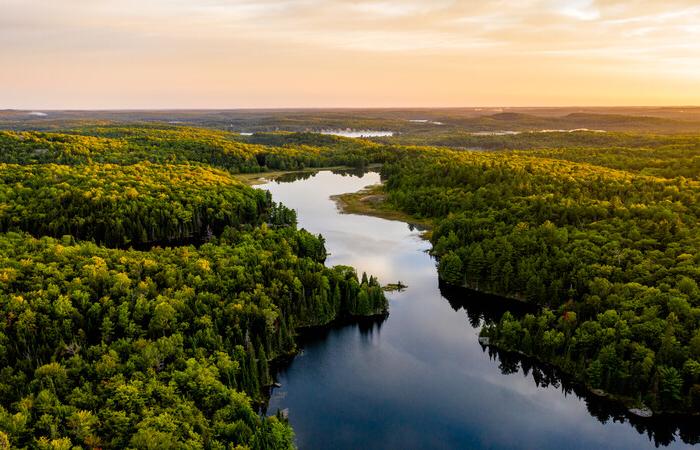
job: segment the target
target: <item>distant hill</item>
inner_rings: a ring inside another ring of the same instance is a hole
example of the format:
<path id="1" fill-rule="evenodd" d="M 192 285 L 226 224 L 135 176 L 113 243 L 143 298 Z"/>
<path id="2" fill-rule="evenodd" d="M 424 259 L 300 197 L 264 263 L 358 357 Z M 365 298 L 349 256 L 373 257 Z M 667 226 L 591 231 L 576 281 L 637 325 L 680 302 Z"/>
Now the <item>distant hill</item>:
<path id="1" fill-rule="evenodd" d="M 27 130 L 56 130 L 86 125 L 156 123 L 205 127 L 237 132 L 266 132 L 275 131 L 316 132 L 329 129 L 388 130 L 403 134 L 444 133 L 450 131 L 539 131 L 544 129 L 565 130 L 584 128 L 602 130 L 670 134 L 685 133 L 700 133 L 700 107 L 668 107 L 664 108 L 464 108 L 358 109 L 290 109 L 230 110 L 125 110 L 103 111 L 30 111 L 8 110 L 0 111 L 0 129 Z"/>

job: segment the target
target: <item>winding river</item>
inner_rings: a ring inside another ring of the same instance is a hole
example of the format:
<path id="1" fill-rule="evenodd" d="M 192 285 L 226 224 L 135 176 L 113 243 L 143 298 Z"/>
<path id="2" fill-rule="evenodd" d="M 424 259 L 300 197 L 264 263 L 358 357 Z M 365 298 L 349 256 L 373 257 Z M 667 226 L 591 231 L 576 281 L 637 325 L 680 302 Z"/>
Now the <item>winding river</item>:
<path id="1" fill-rule="evenodd" d="M 673 448 L 691 448 L 700 430 L 691 424 L 677 428 L 678 420 L 640 419 L 629 416 L 624 409 L 589 394 L 550 369 L 512 355 L 499 354 L 478 344 L 478 332 L 484 321 L 498 317 L 507 306 L 502 300 L 464 291 L 452 292 L 440 288 L 434 261 L 427 252 L 431 245 L 405 223 L 372 217 L 341 214 L 329 196 L 358 190 L 381 181 L 375 171 L 361 175 L 323 171 L 294 180 L 282 178 L 258 187 L 271 191 L 273 198 L 298 211 L 299 226 L 324 236 L 329 254 L 327 265 L 345 264 L 378 276 L 383 284 L 401 281 L 409 286 L 405 291 L 388 293 L 391 313 L 386 320 L 340 325 L 303 333 L 301 353 L 276 374 L 281 387 L 273 390 L 267 411 L 287 410 L 300 449 L 599 449 L 645 449 L 658 445 Z"/>

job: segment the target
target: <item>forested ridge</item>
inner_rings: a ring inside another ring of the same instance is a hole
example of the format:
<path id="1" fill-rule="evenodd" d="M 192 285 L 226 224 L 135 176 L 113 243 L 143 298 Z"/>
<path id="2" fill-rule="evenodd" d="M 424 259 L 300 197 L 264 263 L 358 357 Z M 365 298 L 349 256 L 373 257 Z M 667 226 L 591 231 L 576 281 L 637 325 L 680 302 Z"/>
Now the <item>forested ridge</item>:
<path id="1" fill-rule="evenodd" d="M 613 146 L 605 148 L 557 148 L 546 150 L 536 150 L 522 153 L 542 157 L 594 164 L 600 166 L 619 169 L 625 171 L 673 179 L 681 177 L 696 179 L 700 178 L 700 139 L 678 138 L 667 145 L 655 147 L 641 147 L 637 148 Z"/>
<path id="2" fill-rule="evenodd" d="M 390 150 L 385 146 L 366 141 L 307 133 L 263 133 L 250 136 L 245 136 L 213 130 L 178 127 L 115 126 L 81 128 L 57 133 L 0 131 L 0 162 L 20 164 L 37 163 L 72 164 L 109 163 L 122 165 L 140 163 L 145 161 L 161 164 L 184 164 L 201 163 L 226 170 L 232 173 L 251 173 L 269 170 L 293 170 L 314 167 L 325 167 L 341 165 L 363 167 L 370 163 L 383 161 Z"/>
<path id="3" fill-rule="evenodd" d="M 644 404 L 659 412 L 700 412 L 700 201 L 700 183 L 684 176 L 687 161 L 698 159 L 694 150 L 664 158 L 664 151 L 608 150 L 583 151 L 565 150 L 490 153 L 424 149 L 419 157 L 405 158 L 382 168 L 390 203 L 416 216 L 433 218 L 436 225 L 431 237 L 440 277 L 449 283 L 532 302 L 543 307 L 541 313 L 517 319 L 508 313 L 496 326 L 486 327 L 482 333 L 500 348 L 524 352 L 560 367 L 587 385 L 628 399 L 629 404 Z M 671 176 L 679 166 L 679 176 Z"/>
<path id="4" fill-rule="evenodd" d="M 387 302 L 375 277 L 359 277 L 351 267 L 324 267 L 326 252 L 322 237 L 297 229 L 295 212 L 272 202 L 269 194 L 251 188 L 234 179 L 232 173 L 269 169 L 259 164 L 260 155 L 274 155 L 296 167 L 331 163 L 343 150 L 297 149 L 299 157 L 282 147 L 263 147 L 234 141 L 233 135 L 207 131 L 128 127 L 64 133 L 0 133 L 0 261 L 0 447 L 55 449 L 84 448 L 229 448 L 280 449 L 293 447 L 293 432 L 283 417 L 262 417 L 255 412 L 255 404 L 264 400 L 271 378 L 268 363 L 295 350 L 294 336 L 300 327 L 323 325 L 342 317 L 386 314 Z M 363 165 L 368 152 L 357 150 Z"/>
<path id="5" fill-rule="evenodd" d="M 23 230 L 38 236 L 45 235 L 56 236 L 71 235 L 79 239 L 91 239 L 110 246 L 172 241 L 220 233 L 225 226 L 258 225 L 264 220 L 264 213 L 273 205 L 265 192 L 252 190 L 225 172 L 200 166 L 164 164 L 157 165 L 146 162 L 130 165 L 96 164 L 74 166 L 49 164 L 31 165 L 0 164 L 0 197 L 6 205 L 0 212 L 0 231 Z"/>

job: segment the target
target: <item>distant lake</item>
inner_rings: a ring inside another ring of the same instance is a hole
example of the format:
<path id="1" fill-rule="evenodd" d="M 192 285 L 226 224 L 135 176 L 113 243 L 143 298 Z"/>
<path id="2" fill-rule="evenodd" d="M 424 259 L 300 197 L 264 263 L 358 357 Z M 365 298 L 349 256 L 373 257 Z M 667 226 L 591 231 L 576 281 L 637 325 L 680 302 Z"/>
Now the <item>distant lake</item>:
<path id="1" fill-rule="evenodd" d="M 606 130 L 596 129 L 580 128 L 575 129 L 542 129 L 537 132 L 544 133 L 566 133 L 585 132 L 602 133 L 606 133 Z"/>
<path id="2" fill-rule="evenodd" d="M 568 133 L 585 132 L 602 133 L 606 133 L 606 130 L 593 129 L 583 128 L 577 128 L 575 129 L 544 129 L 533 131 L 515 131 L 507 130 L 489 131 L 471 132 L 470 134 L 474 136 L 500 136 L 517 135 L 525 133 Z"/>
<path id="3" fill-rule="evenodd" d="M 409 119 L 408 121 L 412 123 L 427 124 L 440 125 L 444 125 L 444 123 L 442 122 L 437 121 L 433 121 L 426 119 Z"/>
<path id="4" fill-rule="evenodd" d="M 474 132 L 470 133 L 471 135 L 476 136 L 496 136 L 517 135 L 522 133 L 519 131 L 482 131 L 480 132 Z"/>
<path id="5" fill-rule="evenodd" d="M 624 408 L 592 395 L 548 367 L 516 355 L 502 353 L 479 345 L 478 334 L 485 321 L 498 320 L 506 309 L 522 315 L 525 305 L 469 291 L 450 289 L 440 285 L 434 260 L 427 252 L 431 245 L 406 223 L 365 216 L 340 214 L 329 196 L 358 190 L 381 181 L 377 173 L 320 172 L 316 174 L 293 175 L 259 186 L 271 192 L 274 199 L 298 211 L 299 226 L 324 236 L 329 254 L 327 265 L 345 264 L 379 277 L 381 284 L 401 282 L 409 286 L 404 292 L 389 292 L 390 314 L 386 320 L 369 321 L 308 331 L 301 336 L 302 352 L 275 375 L 282 387 L 273 390 L 267 413 L 287 408 L 301 449 L 535 449 L 539 450 L 580 449 L 654 449 L 656 443 L 676 449 L 693 447 L 685 442 L 699 442 L 700 425 L 687 419 L 641 419 L 630 416 Z"/>
<path id="6" fill-rule="evenodd" d="M 389 137 L 394 135 L 393 131 L 365 130 L 341 129 L 331 129 L 327 130 L 323 130 L 319 131 L 320 134 L 331 135 L 353 138 L 385 137 Z"/>

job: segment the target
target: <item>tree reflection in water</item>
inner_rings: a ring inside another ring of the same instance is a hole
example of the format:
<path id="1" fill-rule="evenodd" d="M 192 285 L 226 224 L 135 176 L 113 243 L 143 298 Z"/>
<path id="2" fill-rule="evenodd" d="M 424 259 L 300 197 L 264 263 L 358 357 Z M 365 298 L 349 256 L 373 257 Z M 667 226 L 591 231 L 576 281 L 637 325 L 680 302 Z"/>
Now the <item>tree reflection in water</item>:
<path id="1" fill-rule="evenodd" d="M 700 444 L 700 417 L 673 415 L 658 415 L 651 418 L 641 418 L 632 414 L 620 403 L 604 397 L 596 396 L 557 368 L 540 362 L 534 359 L 518 353 L 502 351 L 494 347 L 484 347 L 484 350 L 498 366 L 502 374 L 509 375 L 521 373 L 524 377 L 533 381 L 536 386 L 544 388 L 551 387 L 557 388 L 566 396 L 574 395 L 585 403 L 590 414 L 603 424 L 611 422 L 628 423 L 641 434 L 645 434 L 657 447 L 669 445 L 677 440 L 690 444 Z M 534 306 L 513 300 L 465 289 L 448 286 L 441 282 L 440 287 L 441 294 L 455 311 L 464 310 L 471 325 L 477 329 L 485 324 L 499 320 L 503 313 L 509 311 L 517 317 L 535 310 Z"/>

